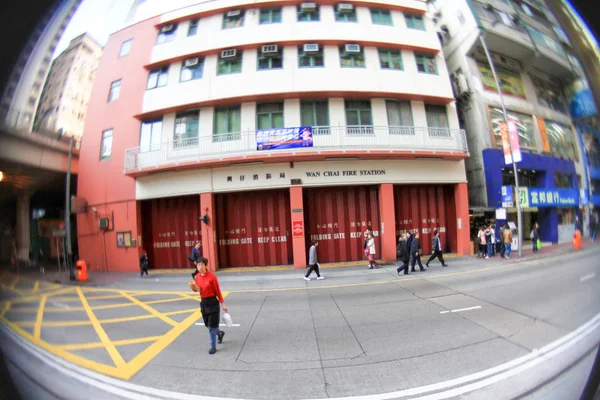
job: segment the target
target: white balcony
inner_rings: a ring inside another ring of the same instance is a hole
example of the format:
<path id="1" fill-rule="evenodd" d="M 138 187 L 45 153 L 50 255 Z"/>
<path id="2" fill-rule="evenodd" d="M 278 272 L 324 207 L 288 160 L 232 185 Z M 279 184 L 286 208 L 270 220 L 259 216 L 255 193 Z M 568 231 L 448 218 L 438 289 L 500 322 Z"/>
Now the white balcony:
<path id="1" fill-rule="evenodd" d="M 126 150 L 124 172 L 131 173 L 148 168 L 166 167 L 186 163 L 253 156 L 262 156 L 266 158 L 276 154 L 285 154 L 291 157 L 308 153 L 342 155 L 347 152 L 353 153 L 357 151 L 420 152 L 468 153 L 465 132 L 461 129 L 435 128 L 407 126 L 321 126 L 313 128 L 313 147 L 308 147 L 278 150 L 257 150 L 256 131 L 224 134 L 178 141 L 172 140 L 151 146 L 145 149 L 138 147 Z"/>

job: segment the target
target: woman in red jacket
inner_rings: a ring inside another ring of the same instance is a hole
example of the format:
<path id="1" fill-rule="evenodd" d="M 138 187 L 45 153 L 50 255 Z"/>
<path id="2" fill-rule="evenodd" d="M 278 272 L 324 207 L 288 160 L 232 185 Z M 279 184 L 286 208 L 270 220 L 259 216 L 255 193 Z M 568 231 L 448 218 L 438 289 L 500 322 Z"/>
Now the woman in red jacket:
<path id="1" fill-rule="evenodd" d="M 222 343 L 225 332 L 219 329 L 220 315 L 219 302 L 226 313 L 229 309 L 224 305 L 224 301 L 216 275 L 207 269 L 208 260 L 205 258 L 201 258 L 197 265 L 199 273 L 195 277 L 194 281 L 190 283 L 192 290 L 199 293 L 201 298 L 200 307 L 205 326 L 209 329 L 210 345 L 209 354 L 216 354 L 216 342 L 218 337 L 218 343 Z"/>

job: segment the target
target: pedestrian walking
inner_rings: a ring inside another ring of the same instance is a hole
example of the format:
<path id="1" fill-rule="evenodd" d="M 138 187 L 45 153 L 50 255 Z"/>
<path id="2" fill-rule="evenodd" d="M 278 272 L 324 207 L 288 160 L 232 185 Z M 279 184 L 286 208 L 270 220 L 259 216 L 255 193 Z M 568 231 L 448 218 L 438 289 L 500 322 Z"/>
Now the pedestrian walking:
<path id="1" fill-rule="evenodd" d="M 200 305 L 203 321 L 209 331 L 210 345 L 209 354 L 216 354 L 216 343 L 222 343 L 225 332 L 219 329 L 220 315 L 220 304 L 224 312 L 228 312 L 228 308 L 225 306 L 223 297 L 220 288 L 217 276 L 207 269 L 208 259 L 201 257 L 197 265 L 198 273 L 193 281 L 190 282 L 190 288 L 195 292 L 199 292 L 201 300 Z"/>
<path id="2" fill-rule="evenodd" d="M 508 259 L 510 258 L 511 249 L 513 237 L 512 231 L 509 227 L 507 223 L 503 230 L 503 243 L 505 250 L 505 258 Z"/>
<path id="3" fill-rule="evenodd" d="M 447 265 L 444 260 L 443 258 L 441 241 L 439 237 L 439 233 L 437 229 L 435 230 L 434 231 L 434 235 L 432 241 L 432 253 L 427 262 L 426 263 L 426 267 L 429 267 L 429 263 L 437 257 L 441 263 L 443 267 L 447 267 Z"/>
<path id="4" fill-rule="evenodd" d="M 582 233 L 582 225 L 581 223 L 578 215 L 576 215 L 575 218 L 574 227 L 574 231 L 580 231 L 578 232 Z"/>
<path id="5" fill-rule="evenodd" d="M 500 240 L 498 240 L 498 245 L 499 249 L 496 249 L 500 252 L 501 258 L 505 258 L 506 253 L 506 249 L 504 243 L 504 232 L 506 224 L 505 225 L 501 225 L 499 231 L 499 236 Z"/>
<path id="6" fill-rule="evenodd" d="M 414 235 L 413 241 L 412 241 L 410 250 L 411 254 L 411 272 L 415 272 L 415 264 L 418 263 L 421 271 L 426 271 L 422 264 L 420 259 L 421 249 L 419 237 L 420 236 L 417 230 Z"/>
<path id="7" fill-rule="evenodd" d="M 593 212 L 591 216 L 590 214 L 589 222 L 590 238 L 591 242 L 595 242 L 597 233 L 598 221 L 598 214 Z"/>
<path id="8" fill-rule="evenodd" d="M 197 267 L 198 263 L 202 257 L 201 258 L 200 249 L 200 241 L 196 241 L 194 245 L 188 258 L 191 268 L 193 268 L 192 278 L 195 279 L 195 278 L 198 273 L 198 269 Z"/>
<path id="9" fill-rule="evenodd" d="M 488 257 L 487 256 L 487 251 L 486 234 L 485 229 L 482 225 L 478 234 L 480 241 L 479 251 L 481 255 L 481 258 L 490 258 Z"/>
<path id="10" fill-rule="evenodd" d="M 373 269 L 374 268 L 378 270 L 379 266 L 375 260 L 376 249 L 375 246 L 375 239 L 373 234 L 368 235 L 367 244 L 367 249 L 365 250 L 365 254 L 367 254 L 369 262 L 369 269 Z"/>
<path id="11" fill-rule="evenodd" d="M 315 273 L 316 271 L 317 279 L 320 280 L 326 279 L 320 274 L 317 253 L 317 248 L 319 244 L 318 240 L 314 240 L 309 250 L 309 268 L 304 278 L 307 282 L 311 280 L 310 276 L 314 269 Z"/>
<path id="12" fill-rule="evenodd" d="M 402 266 L 397 267 L 397 273 L 399 276 L 402 269 L 404 271 L 404 275 L 408 275 L 409 257 L 409 250 L 407 242 L 407 233 L 403 233 L 399 239 L 399 242 L 397 246 L 397 260 L 402 262 Z"/>
<path id="13" fill-rule="evenodd" d="M 530 234 L 530 238 L 532 239 L 533 245 L 533 253 L 537 253 L 538 249 L 538 241 L 540 240 L 539 233 L 539 224 L 536 222 Z"/>
<path id="14" fill-rule="evenodd" d="M 140 276 L 143 277 L 144 273 L 148 276 L 149 258 L 146 251 L 144 250 L 142 255 L 140 258 Z"/>
<path id="15" fill-rule="evenodd" d="M 492 232 L 491 227 L 488 225 L 485 231 L 485 238 L 487 246 L 487 259 L 491 258 L 493 255 L 493 251 Z"/>

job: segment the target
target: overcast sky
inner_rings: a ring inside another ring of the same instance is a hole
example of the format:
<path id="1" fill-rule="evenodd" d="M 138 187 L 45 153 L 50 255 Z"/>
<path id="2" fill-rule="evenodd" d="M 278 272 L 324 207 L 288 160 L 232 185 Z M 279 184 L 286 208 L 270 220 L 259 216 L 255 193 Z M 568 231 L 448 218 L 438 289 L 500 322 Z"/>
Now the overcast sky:
<path id="1" fill-rule="evenodd" d="M 67 48 L 70 41 L 81 34 L 86 32 L 103 46 L 106 44 L 109 34 L 121 28 L 134 0 L 84 0 L 68 26 L 57 47 L 53 56 L 54 58 Z"/>

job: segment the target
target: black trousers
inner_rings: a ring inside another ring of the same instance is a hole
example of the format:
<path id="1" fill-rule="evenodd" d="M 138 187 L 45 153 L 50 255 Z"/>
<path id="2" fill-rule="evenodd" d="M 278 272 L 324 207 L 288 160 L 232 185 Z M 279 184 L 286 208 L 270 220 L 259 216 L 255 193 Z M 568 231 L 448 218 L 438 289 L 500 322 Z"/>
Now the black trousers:
<path id="1" fill-rule="evenodd" d="M 407 259 L 406 261 L 402 261 L 403 264 L 397 268 L 397 273 L 399 274 L 401 270 L 404 270 L 404 274 L 408 274 L 408 270 L 409 262 Z M 402 260 L 397 260 L 400 261 Z"/>
<path id="2" fill-rule="evenodd" d="M 144 272 L 148 277 L 148 272 L 147 267 L 141 267 L 140 274 L 140 276 L 143 276 Z"/>
<path id="3" fill-rule="evenodd" d="M 420 255 L 421 254 L 417 255 L 414 253 L 412 254 L 411 255 L 411 271 L 415 272 L 414 271 L 415 265 L 418 261 L 418 264 L 420 268 L 421 271 L 424 271 L 425 269 L 422 264 L 421 261 Z"/>
<path id="4" fill-rule="evenodd" d="M 310 276 L 314 269 L 315 273 L 316 271 L 317 277 L 321 276 L 319 270 L 319 268 L 318 263 L 316 264 L 309 265 L 309 268 L 305 276 L 308 277 Z"/>
<path id="5" fill-rule="evenodd" d="M 443 258 L 442 251 L 440 250 L 435 250 L 431 255 L 428 260 L 427 263 L 428 264 L 437 257 L 443 266 L 444 264 L 445 266 L 445 262 Z"/>

